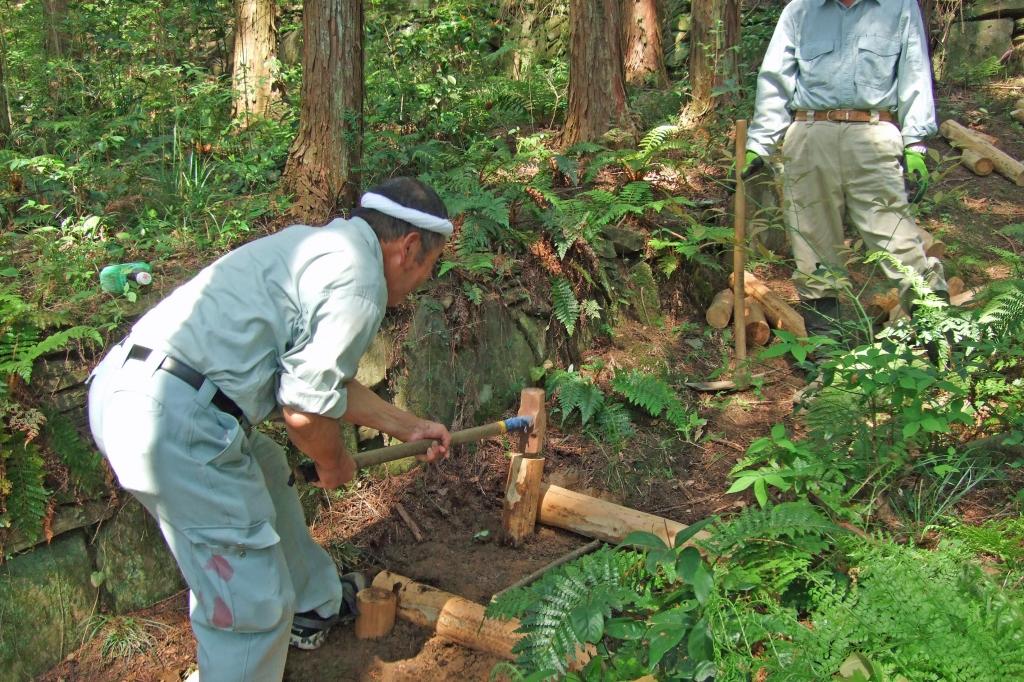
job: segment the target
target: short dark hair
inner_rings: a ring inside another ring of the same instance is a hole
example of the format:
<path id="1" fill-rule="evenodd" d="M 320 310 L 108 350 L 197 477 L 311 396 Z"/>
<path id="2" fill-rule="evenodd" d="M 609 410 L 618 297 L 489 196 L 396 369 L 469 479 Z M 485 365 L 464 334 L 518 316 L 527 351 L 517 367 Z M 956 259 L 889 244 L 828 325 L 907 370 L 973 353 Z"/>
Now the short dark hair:
<path id="1" fill-rule="evenodd" d="M 448 211 L 440 197 L 432 187 L 413 177 L 395 177 L 371 188 L 367 192 L 380 195 L 404 206 L 447 219 Z M 412 232 L 418 232 L 421 237 L 421 257 L 443 245 L 446 240 L 445 235 L 432 231 L 419 228 L 407 222 L 382 213 L 379 210 L 357 207 L 351 211 L 351 216 L 361 218 L 369 224 L 382 243 L 399 239 Z"/>

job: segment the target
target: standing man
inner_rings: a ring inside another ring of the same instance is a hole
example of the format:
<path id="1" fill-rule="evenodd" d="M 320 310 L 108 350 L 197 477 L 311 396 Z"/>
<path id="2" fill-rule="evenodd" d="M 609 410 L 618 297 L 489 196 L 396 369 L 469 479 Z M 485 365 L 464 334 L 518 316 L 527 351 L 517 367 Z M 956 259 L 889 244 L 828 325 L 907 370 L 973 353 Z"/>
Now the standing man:
<path id="1" fill-rule="evenodd" d="M 754 172 L 781 142 L 783 168 L 784 218 L 789 231 L 797 270 L 793 280 L 805 306 L 809 333 L 827 333 L 839 315 L 838 286 L 833 270 L 840 267 L 844 219 L 858 229 L 869 251 L 886 250 L 902 264 L 923 275 L 933 289 L 945 293 L 946 286 L 940 262 L 927 258 L 913 218 L 909 214 L 902 167 L 923 186 L 928 180 L 923 140 L 937 131 L 925 32 L 917 0 L 794 0 L 784 8 L 767 51 L 758 78 L 755 112 L 748 138 L 746 164 Z M 898 269 L 881 260 L 882 269 L 891 280 L 899 281 L 904 298 L 910 288 Z"/>
<path id="2" fill-rule="evenodd" d="M 354 611 L 354 593 L 365 582 L 356 573 L 341 577 L 329 555 L 310 538 L 282 447 L 250 427 L 279 411 L 291 442 L 315 462 L 321 488 L 335 488 L 353 479 L 356 467 L 341 439 L 338 419 L 369 426 L 403 440 L 432 439 L 439 441 L 424 458 L 429 462 L 446 452 L 451 441 L 447 428 L 397 409 L 354 380 L 359 361 L 377 331 L 387 306 L 394 306 L 427 280 L 452 228 L 443 202 L 431 188 L 412 178 L 396 178 L 367 192 L 349 220 L 337 219 L 322 227 L 297 225 L 249 243 L 220 258 L 149 311 L 95 369 L 89 393 L 90 426 L 96 442 L 113 467 L 122 486 L 140 500 L 156 520 L 190 588 L 190 615 L 197 642 L 201 679 L 209 682 L 280 681 L 289 644 L 316 649 L 333 623 Z"/>

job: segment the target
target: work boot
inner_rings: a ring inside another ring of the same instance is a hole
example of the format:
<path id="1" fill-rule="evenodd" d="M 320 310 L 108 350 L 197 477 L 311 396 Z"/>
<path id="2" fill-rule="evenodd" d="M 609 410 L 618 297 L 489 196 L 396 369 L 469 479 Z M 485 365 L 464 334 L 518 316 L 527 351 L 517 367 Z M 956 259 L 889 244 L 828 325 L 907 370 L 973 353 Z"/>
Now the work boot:
<path id="1" fill-rule="evenodd" d="M 837 326 L 840 312 L 838 298 L 834 297 L 824 297 L 816 299 L 809 299 L 802 302 L 802 309 L 808 336 L 819 336 L 834 337 L 838 335 Z"/>
<path id="2" fill-rule="evenodd" d="M 342 602 L 339 614 L 325 618 L 314 611 L 308 611 L 294 615 L 290 635 L 289 645 L 305 650 L 314 650 L 319 648 L 323 643 L 331 627 L 339 623 L 348 623 L 354 621 L 358 613 L 356 594 L 367 586 L 367 579 L 362 573 L 352 572 L 340 576 L 343 591 Z"/>

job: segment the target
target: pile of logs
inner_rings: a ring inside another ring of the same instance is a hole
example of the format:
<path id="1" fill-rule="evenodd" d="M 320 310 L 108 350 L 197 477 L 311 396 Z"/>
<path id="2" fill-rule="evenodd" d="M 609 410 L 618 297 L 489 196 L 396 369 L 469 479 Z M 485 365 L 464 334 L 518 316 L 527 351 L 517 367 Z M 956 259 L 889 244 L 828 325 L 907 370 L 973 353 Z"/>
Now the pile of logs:
<path id="1" fill-rule="evenodd" d="M 800 337 L 806 336 L 805 324 L 801 315 L 756 277 L 749 273 L 745 273 L 744 288 L 747 295 L 744 301 L 746 337 L 748 342 L 753 345 L 764 345 L 770 340 L 772 328 L 786 330 Z M 731 288 L 717 292 L 706 312 L 706 319 L 709 325 L 718 329 L 723 329 L 730 324 L 734 308 L 734 294 Z M 734 284 L 734 276 L 730 275 L 730 285 Z"/>
<path id="2" fill-rule="evenodd" d="M 960 163 L 979 176 L 989 175 L 995 170 L 1019 186 L 1024 186 L 1024 165 L 996 147 L 997 140 L 991 136 L 966 127 L 951 119 L 943 122 L 940 126 L 940 133 L 955 147 L 962 151 Z M 1019 121 L 1024 115 L 1024 100 L 1017 102 L 1017 109 L 1014 115 Z"/>

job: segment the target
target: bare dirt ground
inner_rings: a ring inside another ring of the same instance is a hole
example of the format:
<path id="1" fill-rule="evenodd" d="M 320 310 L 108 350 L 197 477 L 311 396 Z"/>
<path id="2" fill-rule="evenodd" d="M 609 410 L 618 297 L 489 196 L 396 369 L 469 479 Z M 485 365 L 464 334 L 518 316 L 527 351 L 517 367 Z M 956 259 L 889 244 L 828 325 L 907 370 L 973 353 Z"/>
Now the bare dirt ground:
<path id="1" fill-rule="evenodd" d="M 314 537 L 340 561 L 372 573 L 385 568 L 484 604 L 491 595 L 588 540 L 570 533 L 543 528 L 519 550 L 496 543 L 507 466 L 502 443 L 494 442 L 456 453 L 446 463 L 366 482 L 342 499 L 323 500 L 313 527 Z M 793 393 L 803 385 L 802 377 L 781 360 L 757 369 L 766 376 L 760 390 L 690 396 L 708 423 L 696 445 L 672 439 L 658 422 L 640 423 L 636 440 L 619 453 L 575 433 L 561 433 L 555 420 L 546 449 L 548 481 L 687 523 L 715 514 L 728 515 L 750 502 L 744 495 L 726 495 L 730 470 L 752 440 L 765 434 L 773 422 L 792 423 Z M 949 246 L 944 261 L 948 276 L 959 275 L 970 288 L 1011 276 L 1022 276 L 990 249 L 994 246 L 1021 255 L 1024 243 L 999 231 L 1024 221 L 1024 191 L 997 174 L 980 179 L 961 166 L 948 164 L 939 182 L 929 191 L 932 202 L 920 224 Z M 341 681 L 486 680 L 497 659 L 442 641 L 425 630 L 400 622 L 388 638 L 372 642 L 357 640 L 349 628 L 336 628 L 320 651 L 290 653 L 285 680 Z M 164 625 L 151 630 L 155 641 L 145 652 L 122 658 L 103 657 L 99 638 L 90 641 L 39 680 L 46 682 L 65 680 L 178 682 L 194 667 L 195 647 L 187 621 L 187 596 L 183 593 L 136 615 Z M 657 326 L 627 325 L 605 346 L 594 349 L 584 360 L 600 360 L 606 368 L 639 366 L 651 370 L 658 365 L 701 379 L 720 369 L 729 349 L 703 332 L 703 311 L 678 308 Z M 942 92 L 940 118 L 954 118 L 996 137 L 1001 148 L 1016 159 L 1024 159 L 1024 137 L 1021 126 L 989 111 L 1024 94 L 1024 78 L 986 89 L 987 109 L 964 91 Z M 787 268 L 775 266 L 757 271 L 780 295 L 793 299 Z M 964 502 L 966 516 L 981 521 L 991 514 L 984 491 Z M 424 541 L 418 543 L 395 509 L 402 504 L 423 531 Z M 957 153 L 939 138 L 932 145 L 945 158 Z"/>

